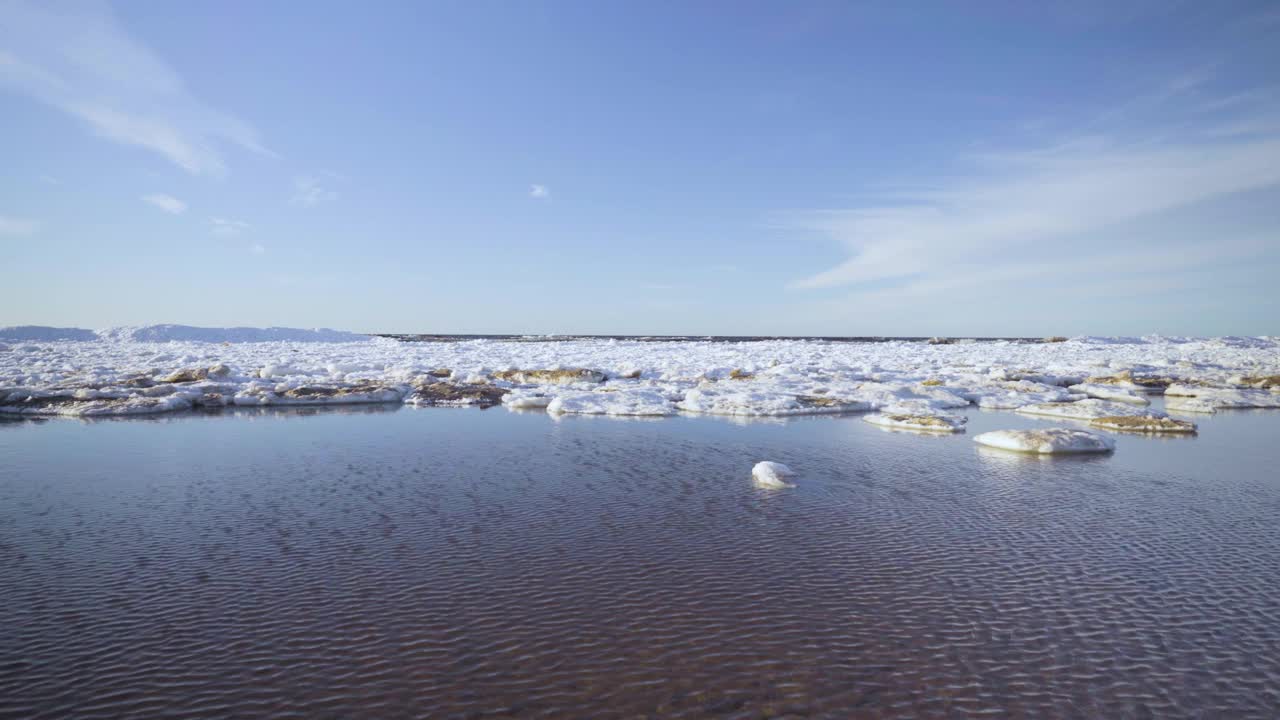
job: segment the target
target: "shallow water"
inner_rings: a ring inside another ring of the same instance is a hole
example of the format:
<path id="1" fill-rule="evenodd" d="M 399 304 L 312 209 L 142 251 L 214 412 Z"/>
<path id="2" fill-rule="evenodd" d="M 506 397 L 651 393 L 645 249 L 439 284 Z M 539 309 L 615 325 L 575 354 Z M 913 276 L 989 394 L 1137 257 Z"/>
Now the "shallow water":
<path id="1" fill-rule="evenodd" d="M 230 717 L 234 716 L 609 717 L 1275 717 L 1280 710 L 1280 413 L 1228 412 L 1202 419 L 1199 437 L 1164 439 L 1119 434 L 1113 457 L 1042 459 L 980 449 L 970 439 L 982 430 L 1064 424 L 973 410 L 968 434 L 937 436 L 881 430 L 855 415 L 742 423 L 707 417 L 649 421 L 397 407 L 351 412 L 246 411 L 122 421 L 0 422 L 0 717 Z M 765 492 L 750 485 L 751 465 L 763 458 L 787 463 L 801 473 L 795 489 Z"/>

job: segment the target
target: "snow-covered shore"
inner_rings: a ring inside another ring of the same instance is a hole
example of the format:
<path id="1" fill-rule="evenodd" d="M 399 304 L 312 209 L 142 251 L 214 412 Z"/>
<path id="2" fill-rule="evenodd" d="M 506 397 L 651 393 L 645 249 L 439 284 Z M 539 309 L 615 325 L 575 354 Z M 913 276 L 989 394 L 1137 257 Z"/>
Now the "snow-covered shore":
<path id="1" fill-rule="evenodd" d="M 35 327 L 0 329 L 0 413 L 84 416 L 166 412 L 201 406 L 402 402 L 418 405 L 507 405 L 520 408 L 548 407 L 552 412 L 627 415 L 668 415 L 680 412 L 737 415 L 784 415 L 870 411 L 910 404 L 915 415 L 972 405 L 1010 410 L 1035 404 L 1076 402 L 1089 397 L 1131 401 L 1125 414 L 1147 414 L 1138 396 L 1173 386 L 1181 401 L 1202 411 L 1216 407 L 1280 407 L 1280 338 L 1075 338 L 1062 342 L 832 342 L 808 340 L 764 340 L 748 342 L 591 339 L 539 342 L 483 339 L 452 342 L 408 342 L 329 330 L 201 328 L 168 325 L 94 331 Z"/>

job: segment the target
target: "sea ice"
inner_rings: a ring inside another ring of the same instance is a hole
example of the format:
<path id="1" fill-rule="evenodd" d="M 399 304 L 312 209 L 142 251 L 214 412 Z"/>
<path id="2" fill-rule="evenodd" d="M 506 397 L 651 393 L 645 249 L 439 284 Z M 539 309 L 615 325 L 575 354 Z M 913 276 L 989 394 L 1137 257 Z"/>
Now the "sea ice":
<path id="1" fill-rule="evenodd" d="M 606 339 L 480 339 L 409 342 L 334 331 L 151 326 L 105 330 L 6 328 L 0 334 L 9 351 L 0 353 L 0 402 L 6 412 L 71 411 L 73 403 L 102 402 L 94 412 L 182 409 L 182 401 L 128 403 L 190 393 L 192 405 L 216 403 L 288 404 L 315 387 L 307 402 L 357 401 L 362 385 L 404 390 L 402 402 L 413 404 L 494 404 L 505 395 L 511 408 L 546 405 L 563 396 L 562 408 L 659 407 L 662 402 L 688 412 L 748 416 L 776 416 L 875 410 L 919 400 L 924 415 L 974 402 L 987 409 L 1011 409 L 1052 402 L 1053 412 L 1083 419 L 1141 413 L 1131 404 L 1126 411 L 1083 411 L 1082 396 L 1061 385 L 1104 385 L 1125 391 L 1169 387 L 1168 408 L 1181 412 L 1214 407 L 1280 406 L 1271 378 L 1280 373 L 1280 339 L 1088 338 L 1056 343 L 970 342 L 936 345 L 910 341 L 856 342 L 769 340 L 743 342 Z M 610 400 L 578 393 L 614 390 L 647 393 Z M 379 391 L 358 401 L 378 401 L 389 396 Z M 479 387 L 473 398 L 457 387 Z M 424 389 L 445 378 L 453 380 L 431 390 Z M 26 401 L 56 396 L 64 400 Z"/>
<path id="2" fill-rule="evenodd" d="M 932 432 L 960 432 L 964 430 L 967 419 L 962 416 L 936 413 L 932 414 L 912 414 L 895 412 L 891 407 L 880 413 L 864 416 L 863 420 L 869 423 L 888 428 Z"/>
<path id="3" fill-rule="evenodd" d="M 975 442 L 984 446 L 1013 451 L 1042 454 L 1104 453 L 1114 450 L 1114 443 L 1111 439 L 1087 431 L 1063 428 L 1052 428 L 1037 430 L 1002 430 L 983 433 L 973 438 Z"/>
<path id="4" fill-rule="evenodd" d="M 1218 408 L 1280 408 L 1280 395 L 1269 390 L 1224 388 L 1177 384 L 1170 386 L 1166 391 L 1166 395 L 1180 398 L 1189 397 Z M 1185 407 L 1190 404 L 1180 400 L 1174 400 Z"/>
<path id="5" fill-rule="evenodd" d="M 1104 429 L 1148 433 L 1161 433 L 1189 434 L 1197 432 L 1197 426 L 1193 423 L 1156 415 L 1142 415 L 1140 416 L 1116 416 L 1095 418 L 1090 421 L 1091 425 Z"/>
<path id="6" fill-rule="evenodd" d="M 1136 405 L 1145 406 L 1151 404 L 1148 399 L 1126 388 L 1113 385 L 1090 383 L 1071 385 L 1068 389 L 1072 392 L 1086 395 L 1091 398 L 1115 401 Z"/>
<path id="7" fill-rule="evenodd" d="M 752 477 L 754 482 L 758 487 L 776 489 L 794 487 L 794 485 L 785 479 L 795 476 L 795 472 L 785 465 L 781 463 L 770 461 L 763 461 L 756 464 L 752 470 Z"/>
<path id="8" fill-rule="evenodd" d="M 559 393 L 546 407 L 548 412 L 554 414 L 586 414 L 632 416 L 662 416 L 674 414 L 675 410 L 670 401 L 658 391 L 643 389 L 608 391 Z"/>
<path id="9" fill-rule="evenodd" d="M 1104 417 L 1146 415 L 1147 411 L 1126 403 L 1119 403 L 1090 398 L 1073 402 L 1051 403 L 1041 403 L 1023 406 L 1016 409 L 1018 414 L 1034 415 L 1082 420 L 1091 420 Z"/>

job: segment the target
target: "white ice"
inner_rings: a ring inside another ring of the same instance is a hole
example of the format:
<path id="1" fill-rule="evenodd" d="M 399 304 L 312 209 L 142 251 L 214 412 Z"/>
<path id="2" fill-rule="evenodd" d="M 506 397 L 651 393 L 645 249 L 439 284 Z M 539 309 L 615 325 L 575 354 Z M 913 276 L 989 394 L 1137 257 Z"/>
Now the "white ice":
<path id="1" fill-rule="evenodd" d="M 869 423 L 888 428 L 929 432 L 960 432 L 964 430 L 967 419 L 962 416 L 940 413 L 921 413 L 899 412 L 895 407 L 890 407 L 879 413 L 864 416 L 863 420 Z"/>
<path id="2" fill-rule="evenodd" d="M 1112 385 L 1089 383 L 1071 385 L 1068 389 L 1073 392 L 1085 395 L 1091 398 L 1109 400 L 1143 406 L 1149 405 L 1150 401 L 1146 398 L 1129 389 Z"/>
<path id="3" fill-rule="evenodd" d="M 1090 398 L 1073 402 L 1057 403 L 1041 403 L 1023 406 L 1016 409 L 1018 414 L 1034 415 L 1082 420 L 1091 420 L 1102 417 L 1123 416 L 1134 416 L 1148 414 L 1145 410 L 1126 403 L 1120 403 Z"/>
<path id="4" fill-rule="evenodd" d="M 410 388 L 432 381 L 494 386 L 510 409 L 556 406 L 558 412 L 669 414 L 677 412 L 748 416 L 773 416 L 874 411 L 907 403 L 931 412 L 975 405 L 991 409 L 1015 409 L 1052 402 L 1054 411 L 1090 419 L 1103 411 L 1075 401 L 1085 396 L 1068 388 L 1089 377 L 1114 376 L 1127 370 L 1175 379 L 1169 404 L 1201 407 L 1280 406 L 1280 393 L 1236 386 L 1235 379 L 1280 374 L 1280 338 L 1079 338 L 1060 343 L 985 342 L 932 345 L 921 342 L 839 342 L 787 340 L 736 342 L 604 339 L 407 342 L 335 331 L 152 326 L 95 332 L 75 329 L 5 328 L 0 335 L 0 411 L 26 414 L 159 412 L 200 405 L 411 401 Z M 586 380 L 559 384 L 568 376 L 504 371 L 582 369 Z M 1127 404 L 1127 412 L 1107 407 L 1107 414 L 1133 414 L 1142 410 Z M 1175 390 L 1193 395 L 1188 401 L 1173 398 Z"/>
<path id="5" fill-rule="evenodd" d="M 787 478 L 793 477 L 795 473 L 791 468 L 781 463 L 770 461 L 761 461 L 752 468 L 752 477 L 754 482 L 758 487 L 776 489 L 794 487 L 793 483 L 787 482 Z"/>
<path id="6" fill-rule="evenodd" d="M 631 416 L 662 416 L 674 414 L 675 409 L 670 400 L 657 391 L 648 389 L 633 389 L 610 392 L 601 391 L 568 393 L 559 395 L 546 406 L 547 412 L 555 414 L 589 414 Z"/>
<path id="7" fill-rule="evenodd" d="M 1052 428 L 1039 430 L 1003 430 L 984 433 L 973 438 L 975 442 L 984 446 L 1013 451 L 1040 454 L 1102 453 L 1114 450 L 1115 446 L 1111 439 L 1087 431 L 1062 428 Z"/>

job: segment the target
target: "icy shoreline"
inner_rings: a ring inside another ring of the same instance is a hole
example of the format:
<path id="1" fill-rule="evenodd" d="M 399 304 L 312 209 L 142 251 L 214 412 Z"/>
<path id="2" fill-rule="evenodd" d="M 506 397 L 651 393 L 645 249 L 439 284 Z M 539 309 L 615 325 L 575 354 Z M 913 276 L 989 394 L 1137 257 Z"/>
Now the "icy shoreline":
<path id="1" fill-rule="evenodd" d="M 1005 341 L 934 343 L 913 341 L 835 342 L 818 340 L 666 341 L 647 339 L 572 339 L 549 343 L 483 339 L 442 342 L 412 342 L 326 330 L 154 326 L 103 331 L 31 327 L 0 329 L 0 414 L 89 416 L 168 412 L 206 406 L 401 402 L 421 406 L 506 405 L 513 408 L 545 408 L 553 414 L 666 415 L 681 413 L 764 416 L 878 411 L 910 405 L 913 416 L 925 416 L 967 406 L 1012 410 L 1032 406 L 1062 406 L 1061 417 L 1158 416 L 1145 409 L 1142 395 L 1165 392 L 1179 397 L 1168 409 L 1204 412 L 1220 407 L 1280 407 L 1280 338 L 1080 338 L 1048 343 Z"/>

